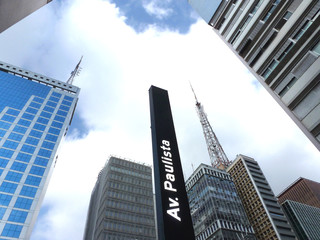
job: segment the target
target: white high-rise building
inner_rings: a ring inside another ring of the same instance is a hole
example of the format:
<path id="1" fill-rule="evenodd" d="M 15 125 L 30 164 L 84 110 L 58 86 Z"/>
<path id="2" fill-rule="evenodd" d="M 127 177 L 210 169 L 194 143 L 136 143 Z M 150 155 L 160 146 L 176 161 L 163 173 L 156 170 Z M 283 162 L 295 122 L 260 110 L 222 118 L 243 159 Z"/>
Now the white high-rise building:
<path id="1" fill-rule="evenodd" d="M 315 146 L 320 150 L 320 33 L 320 0 L 294 0 L 288 1 L 280 0 L 189 0 L 190 4 L 224 41 L 248 68 L 265 88 L 294 121 Z"/>

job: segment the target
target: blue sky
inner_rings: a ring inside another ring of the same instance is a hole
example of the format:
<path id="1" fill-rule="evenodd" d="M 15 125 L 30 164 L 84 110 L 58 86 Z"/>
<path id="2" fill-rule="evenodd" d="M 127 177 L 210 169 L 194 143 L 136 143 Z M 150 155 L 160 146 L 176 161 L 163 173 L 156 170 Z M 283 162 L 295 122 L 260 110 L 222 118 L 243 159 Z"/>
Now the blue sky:
<path id="1" fill-rule="evenodd" d="M 148 89 L 152 85 L 168 89 L 184 173 L 186 179 L 192 172 L 191 162 L 196 167 L 201 163 L 210 163 L 201 127 L 195 108 L 194 97 L 189 85 L 190 80 L 199 100 L 203 105 L 213 128 L 228 157 L 232 160 L 240 153 L 255 158 L 259 163 L 275 193 L 279 192 L 300 176 L 319 181 L 320 154 L 292 121 L 221 40 L 204 21 L 198 18 L 185 1 L 124 1 L 80 0 L 54 1 L 4 32 L 0 36 L 0 56 L 1 60 L 65 82 L 83 54 L 81 74 L 75 80 L 74 84 L 81 88 L 79 100 L 72 126 L 60 149 L 58 159 L 43 203 L 43 207 L 32 236 L 32 240 L 59 240 L 82 239 L 90 195 L 98 174 L 110 154 L 124 157 L 152 165 L 152 157 Z"/>
<path id="2" fill-rule="evenodd" d="M 146 1 L 148 0 L 140 1 L 129 1 L 115 0 L 110 2 L 115 3 L 120 10 L 121 15 L 125 16 L 126 20 L 125 19 L 126 24 L 134 28 L 136 32 L 142 32 L 146 30 L 150 25 L 156 25 L 159 31 L 164 30 L 178 31 L 179 33 L 183 34 L 188 32 L 191 25 L 196 22 L 196 19 L 191 17 L 193 10 L 186 0 L 179 0 L 175 1 L 171 0 L 166 0 L 162 1 L 160 0 Z"/>

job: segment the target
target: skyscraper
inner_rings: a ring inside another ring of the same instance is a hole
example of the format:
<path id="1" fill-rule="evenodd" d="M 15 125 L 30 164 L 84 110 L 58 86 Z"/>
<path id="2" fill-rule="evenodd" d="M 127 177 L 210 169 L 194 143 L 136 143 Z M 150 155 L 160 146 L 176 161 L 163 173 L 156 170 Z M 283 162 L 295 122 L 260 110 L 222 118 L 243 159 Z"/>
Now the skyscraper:
<path id="1" fill-rule="evenodd" d="M 315 207 L 320 208 L 320 183 L 304 178 L 301 177 L 298 179 L 279 194 L 277 197 L 280 204 L 284 203 L 286 200 L 290 200 L 298 202 Z"/>
<path id="2" fill-rule="evenodd" d="M 234 162 L 228 167 L 227 171 L 231 176 L 235 185 L 240 198 L 246 211 L 249 220 L 255 232 L 256 237 L 260 240 L 271 239 L 295 239 L 295 236 L 273 193 L 266 179 L 257 162 L 252 158 L 242 155 L 238 155 Z"/>
<path id="3" fill-rule="evenodd" d="M 230 176 L 225 170 L 231 163 L 228 159 L 220 143 L 211 126 L 202 104 L 198 100 L 192 87 L 196 102 L 196 107 L 207 145 L 212 167 L 202 163 L 186 181 L 186 187 L 195 234 L 197 240 L 215 239 L 224 240 L 230 239 L 234 240 L 241 239 L 255 239 L 254 232 L 248 220 L 240 199 L 237 194 L 235 186 Z"/>
<path id="4" fill-rule="evenodd" d="M 120 239 L 125 240 L 156 240 L 155 229 L 154 207 L 152 187 L 152 172 L 151 167 L 115 157 L 110 157 L 106 164 L 99 174 L 97 181 L 92 192 L 87 218 L 84 235 L 84 240 L 116 240 Z"/>
<path id="5" fill-rule="evenodd" d="M 286 1 L 274 0 L 270 1 L 256 0 L 189 0 L 190 4 L 224 41 L 248 68 L 278 103 L 293 120 L 316 147 L 320 150 L 320 71 L 319 67 L 320 61 L 320 0 L 298 0 Z"/>
<path id="6" fill-rule="evenodd" d="M 282 205 L 282 207 L 287 217 L 299 240 L 304 240 L 306 239 L 311 240 L 315 240 L 320 239 L 320 230 L 319 226 L 320 218 L 320 208 L 318 208 L 290 200 L 286 200 Z"/>
<path id="7" fill-rule="evenodd" d="M 256 239 L 252 228 L 248 220 L 240 199 L 237 194 L 235 186 L 229 174 L 222 170 L 203 164 L 201 164 L 187 180 L 186 183 L 186 188 L 188 195 L 191 214 L 193 222 L 196 240 L 215 239 L 219 240 L 230 239 L 234 240 L 241 239 L 253 240 Z"/>
<path id="8" fill-rule="evenodd" d="M 32 13 L 37 10 L 41 7 L 48 3 L 52 1 L 53 0 L 34 0 L 28 1 L 14 0 L 0 0 L 0 33 Z"/>
<path id="9" fill-rule="evenodd" d="M 1 62 L 0 63 L 0 183 L 0 239 L 29 239 L 35 221 L 57 158 L 56 154 L 60 143 L 66 133 L 74 112 L 80 89 L 72 85 Z"/>

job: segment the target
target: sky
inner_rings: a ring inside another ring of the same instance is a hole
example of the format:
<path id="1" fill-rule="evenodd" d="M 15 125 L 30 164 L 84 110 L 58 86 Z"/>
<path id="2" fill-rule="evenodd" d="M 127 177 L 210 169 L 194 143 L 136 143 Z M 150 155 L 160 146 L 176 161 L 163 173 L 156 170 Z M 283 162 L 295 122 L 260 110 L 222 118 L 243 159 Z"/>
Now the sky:
<path id="1" fill-rule="evenodd" d="M 82 55 L 81 73 L 73 83 L 81 89 L 78 105 L 73 122 L 66 138 L 60 148 L 59 155 L 31 240 L 58 240 L 82 239 L 90 196 L 99 172 L 110 155 L 118 156 L 138 162 L 152 165 L 152 154 L 148 89 L 153 85 L 168 90 L 185 179 L 189 177 L 194 169 L 201 163 L 210 164 L 205 141 L 195 107 L 195 100 L 189 84 L 191 82 L 199 101 L 203 104 L 211 125 L 230 160 L 234 160 L 237 154 L 242 154 L 252 157 L 258 162 L 276 195 L 300 176 L 319 182 L 320 153 L 240 61 L 204 21 L 199 18 L 185 0 L 154 0 L 130 1 L 75 0 L 61 1 L 55 0 L 31 15 L 0 34 L 0 60 L 65 82 Z"/>

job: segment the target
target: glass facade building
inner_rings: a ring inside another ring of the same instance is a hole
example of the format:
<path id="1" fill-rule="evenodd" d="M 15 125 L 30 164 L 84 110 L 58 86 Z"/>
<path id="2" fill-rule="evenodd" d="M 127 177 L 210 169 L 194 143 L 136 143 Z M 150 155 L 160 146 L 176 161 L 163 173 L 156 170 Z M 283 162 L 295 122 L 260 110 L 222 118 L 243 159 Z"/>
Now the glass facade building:
<path id="1" fill-rule="evenodd" d="M 320 221 L 320 208 L 318 208 L 297 202 L 288 200 L 281 205 L 287 217 L 299 240 L 316 240 L 320 239 L 320 229 L 319 225 Z"/>
<path id="2" fill-rule="evenodd" d="M 11 65 L 0 61 L 0 239 L 29 239 L 43 199 L 54 165 L 59 144 L 66 132 L 71 121 L 80 89 L 74 86 Z"/>
<path id="3" fill-rule="evenodd" d="M 154 202 L 152 186 L 152 172 L 151 167 L 116 157 L 110 157 L 105 166 L 99 174 L 98 179 L 93 189 L 90 201 L 85 229 L 84 236 L 84 240 L 155 240 L 156 238 L 154 208 Z"/>
<path id="4" fill-rule="evenodd" d="M 214 0 L 210 1 L 204 0 L 188 0 L 190 4 L 198 13 L 213 29 L 238 57 L 298 126 L 316 147 L 320 150 L 320 57 L 320 0 L 295 0 L 289 1 L 271 0 Z M 211 15 L 207 12 L 211 10 Z"/>
<path id="5" fill-rule="evenodd" d="M 246 212 L 249 220 L 255 232 L 257 239 L 262 240 L 270 239 L 277 240 L 275 239 L 284 240 L 295 240 L 296 238 L 279 204 L 278 204 L 273 192 L 270 187 L 258 163 L 252 158 L 242 155 L 238 155 L 234 162 L 228 167 L 227 172 L 230 173 Z"/>
<path id="6" fill-rule="evenodd" d="M 237 194 L 236 188 L 230 176 L 227 172 L 212 167 L 204 164 L 201 164 L 188 179 L 186 182 L 186 188 L 189 200 L 190 209 L 195 233 L 196 240 L 205 240 L 209 239 L 222 240 L 232 240 L 245 239 L 256 240 L 254 232 L 248 220 L 240 199 Z"/>

